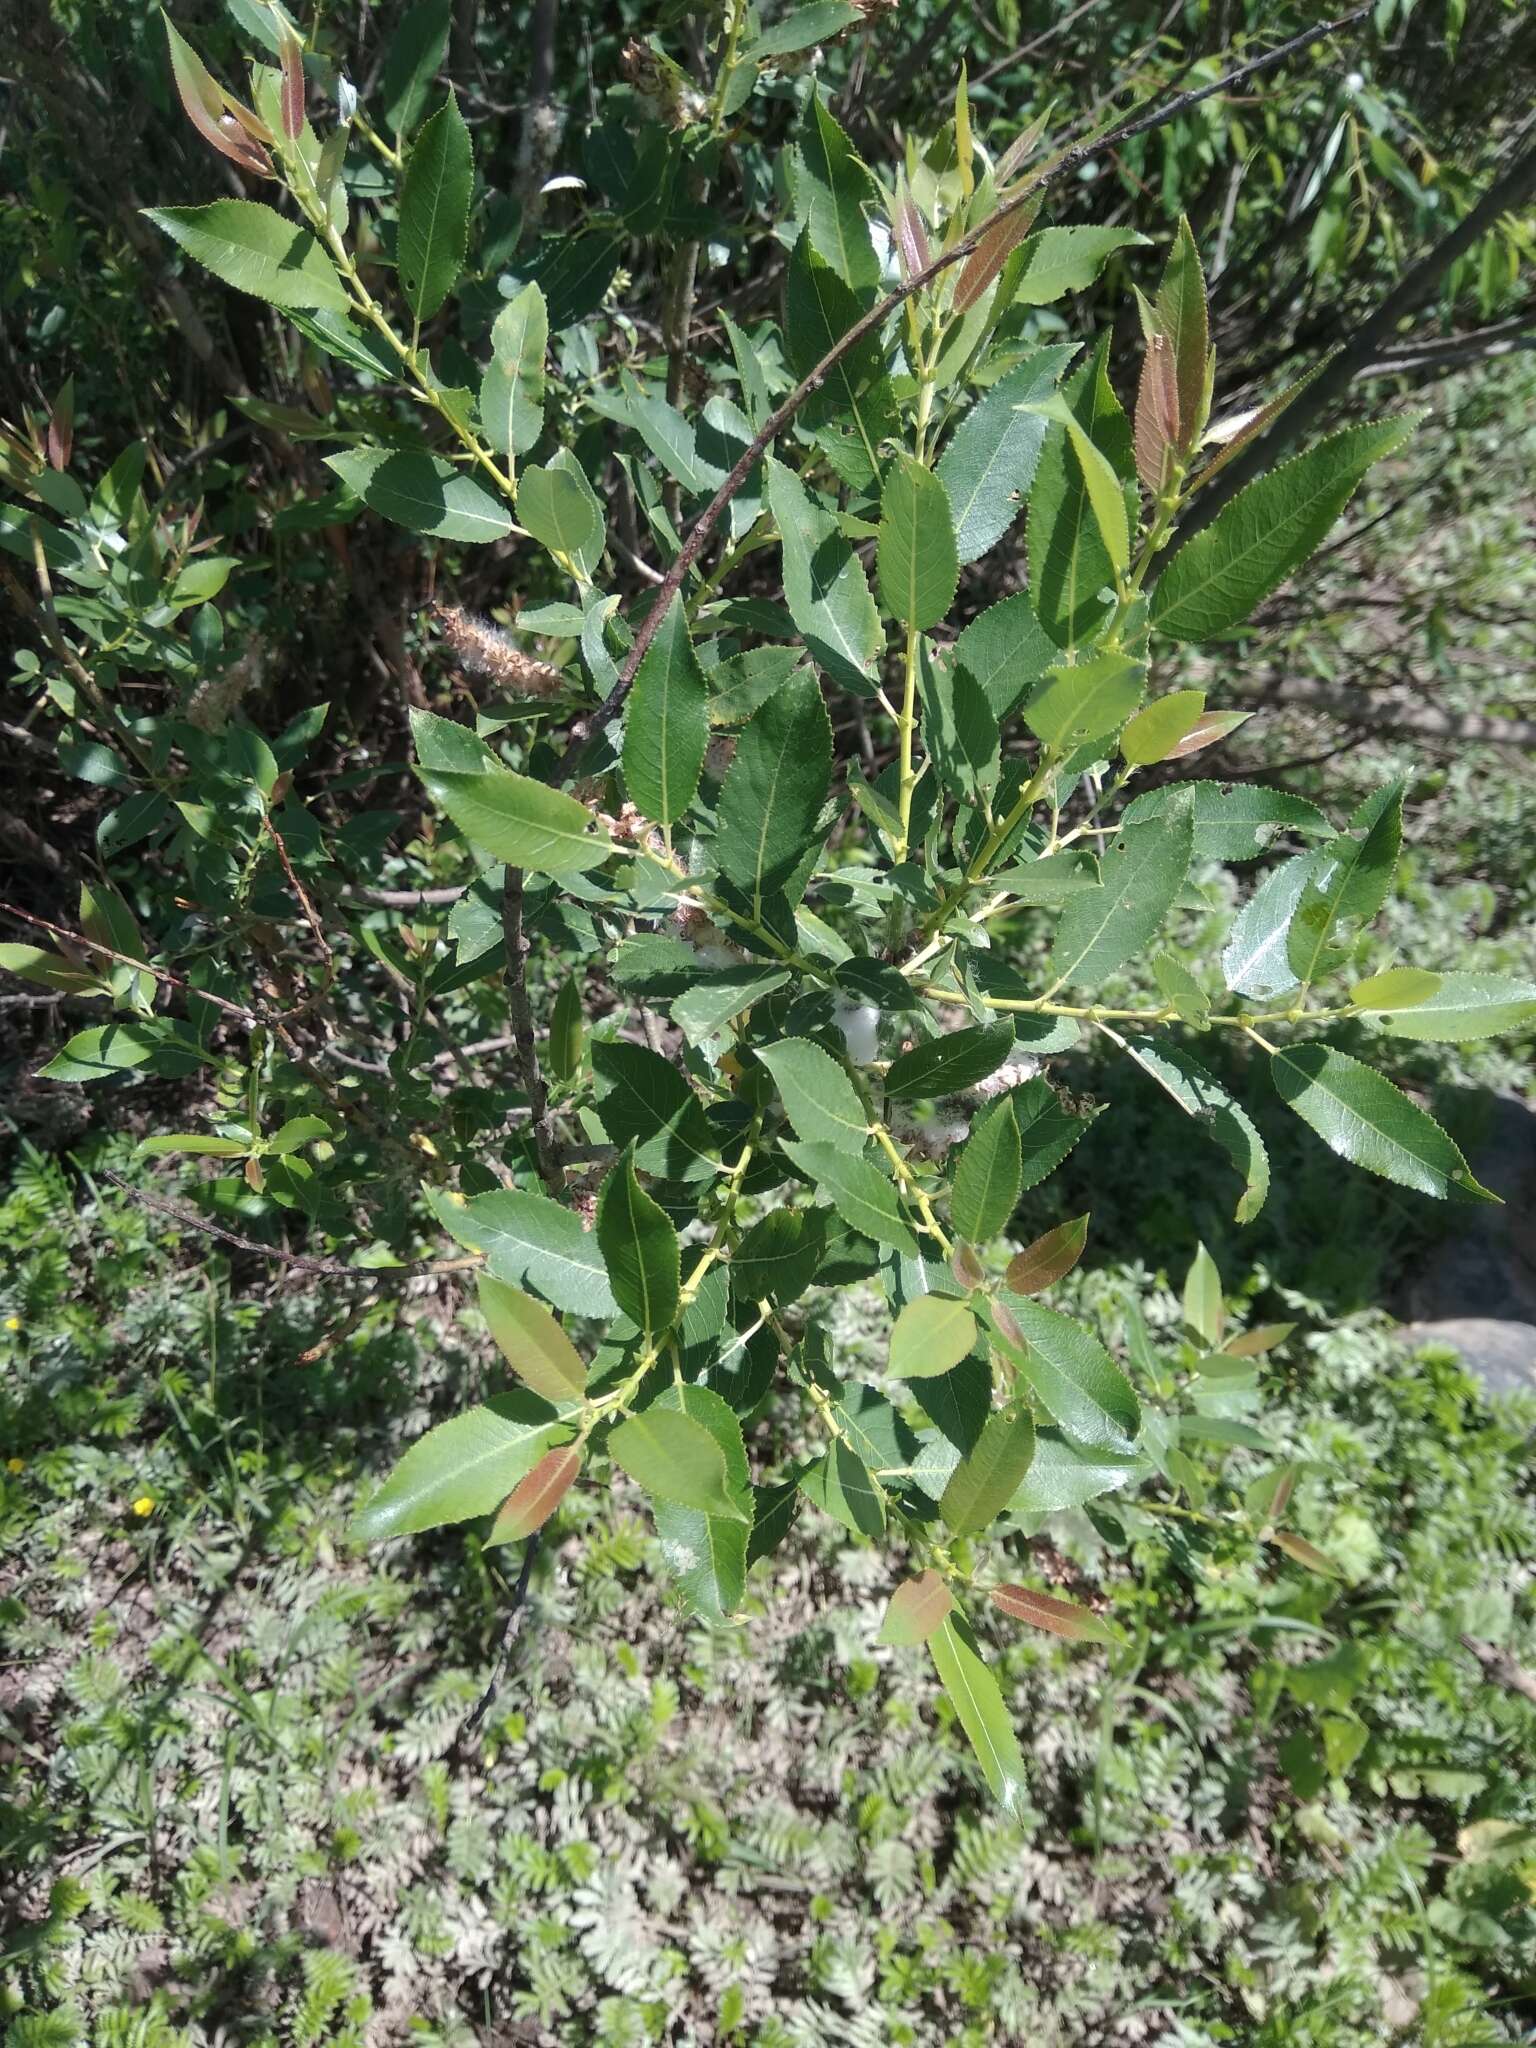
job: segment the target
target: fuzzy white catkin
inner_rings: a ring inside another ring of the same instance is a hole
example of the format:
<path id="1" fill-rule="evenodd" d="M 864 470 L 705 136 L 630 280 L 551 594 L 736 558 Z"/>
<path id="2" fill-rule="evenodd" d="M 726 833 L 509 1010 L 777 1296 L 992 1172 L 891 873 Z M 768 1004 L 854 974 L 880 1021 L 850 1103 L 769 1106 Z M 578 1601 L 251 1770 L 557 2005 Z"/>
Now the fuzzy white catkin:
<path id="1" fill-rule="evenodd" d="M 850 1059 L 857 1065 L 867 1065 L 876 1059 L 878 1052 L 878 1030 L 880 1011 L 873 1005 L 838 1004 L 834 1012 L 834 1022 L 843 1035 Z"/>

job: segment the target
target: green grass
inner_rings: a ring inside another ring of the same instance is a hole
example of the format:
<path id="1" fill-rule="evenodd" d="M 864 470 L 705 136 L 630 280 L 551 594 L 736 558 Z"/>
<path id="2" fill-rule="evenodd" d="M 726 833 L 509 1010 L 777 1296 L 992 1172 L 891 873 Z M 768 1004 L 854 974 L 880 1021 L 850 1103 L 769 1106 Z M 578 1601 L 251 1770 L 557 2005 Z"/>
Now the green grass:
<path id="1" fill-rule="evenodd" d="M 176 1235 L 89 1172 L 29 1157 L 0 1213 L 4 1487 L 3 1864 L 17 1874 L 1 1979 L 19 2044 L 664 2042 L 984 2044 L 1003 2040 L 1450 2044 L 1515 2040 L 1536 1930 L 1536 1708 L 1482 1679 L 1462 1632 L 1536 1663 L 1528 1415 L 1491 1410 L 1447 1355 L 1407 1356 L 1378 1315 L 1330 1316 L 1252 1270 L 1227 1273 L 1258 1313 L 1300 1312 L 1304 1332 L 1267 1361 L 1265 1429 L 1304 1465 L 1294 1523 L 1344 1567 L 1344 1585 L 1297 1575 L 1247 1537 L 1115 1507 L 1053 1524 L 1056 1584 L 1106 1601 L 1130 1648 L 1073 1650 L 1003 1623 L 990 1631 L 1028 1758 L 1030 1810 L 1014 1821 L 993 1813 L 919 1652 L 875 1648 L 889 1567 L 811 1516 L 753 1582 L 743 1628 L 709 1632 L 675 1606 L 638 1500 L 624 1488 L 581 1487 L 550 1532 L 516 1666 L 476 1741 L 461 1732 L 486 1678 L 506 1599 L 501 1567 L 458 1530 L 360 1555 L 347 1542 L 347 1514 L 420 1425 L 498 1374 L 444 1292 L 381 1305 L 312 1364 L 296 1362 L 341 1312 L 262 1269 L 230 1284 L 217 1251 Z M 1075 1277 L 1076 1305 L 1115 1339 L 1129 1296 L 1148 1287 L 1155 1343 L 1171 1344 L 1178 1307 L 1152 1274 L 1102 1266 Z M 878 1367 L 880 1305 L 858 1296 L 834 1304 L 840 1364 Z M 123 1159 L 112 1141 L 80 1155 L 89 1170 Z"/>

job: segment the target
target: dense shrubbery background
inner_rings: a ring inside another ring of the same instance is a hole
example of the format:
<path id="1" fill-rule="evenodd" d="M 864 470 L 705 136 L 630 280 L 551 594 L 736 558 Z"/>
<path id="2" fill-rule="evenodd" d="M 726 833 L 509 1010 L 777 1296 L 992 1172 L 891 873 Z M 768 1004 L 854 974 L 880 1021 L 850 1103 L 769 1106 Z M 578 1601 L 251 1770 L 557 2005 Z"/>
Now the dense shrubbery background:
<path id="1" fill-rule="evenodd" d="M 526 715 L 432 605 L 462 604 L 507 627 L 570 596 L 544 556 L 423 539 L 357 505 L 321 460 L 338 436 L 401 432 L 399 398 L 185 259 L 141 214 L 247 189 L 184 120 L 152 7 L 27 1 L 1 31 L 0 466 L 18 504 L 28 444 L 64 453 L 41 502 L 72 517 L 66 468 L 108 520 L 134 483 L 110 466 L 139 441 L 162 552 L 120 565 L 140 621 L 110 679 L 131 716 L 176 713 L 206 738 L 206 821 L 187 818 L 173 862 L 58 648 L 24 513 L 0 525 L 7 630 L 5 904 L 70 932 L 104 870 L 122 891 L 131 947 L 104 891 L 88 931 L 236 1006 L 326 986 L 334 1150 L 155 1165 L 139 1141 L 254 1109 L 267 1132 L 317 1105 L 288 1069 L 252 1104 L 170 1064 L 81 1092 L 38 1071 L 100 1008 L 22 979 L 0 993 L 8 1197 L 0 1208 L 2 1861 L 9 1871 L 0 1987 L 12 2044 L 815 2041 L 1507 2042 L 1530 2023 L 1536 1807 L 1530 1407 L 1496 1407 L 1448 1349 L 1405 1346 L 1389 1321 L 1458 1214 L 1343 1167 L 1252 1086 L 1247 1049 L 1202 1041 L 1201 1057 L 1251 1105 L 1273 1159 L 1273 1193 L 1257 1224 L 1233 1224 L 1231 1173 L 1150 1082 L 1085 1038 L 1054 1075 L 1110 1110 L 1030 1202 L 1020 1240 L 1092 1210 L 1092 1241 L 1062 1300 L 1149 1384 L 1191 1371 L 1179 1292 L 1200 1243 L 1216 1258 L 1234 1322 L 1298 1326 L 1261 1364 L 1267 1451 L 1198 1441 L 1151 1513 L 1111 1498 L 1009 1539 L 1011 1564 L 1113 1624 L 1110 1648 L 986 1630 L 1028 1766 L 1025 1809 L 999 1813 L 920 1653 L 876 1645 L 892 1562 L 809 1512 L 751 1579 L 739 1622 L 710 1628 L 677 1602 L 643 1496 L 626 1478 L 574 1491 L 546 1531 L 512 1670 L 476 1732 L 516 1572 L 454 1528 L 364 1554 L 347 1524 L 409 1442 L 506 1379 L 461 1273 L 338 1283 L 302 1261 L 434 1259 L 444 1242 L 421 1200 L 521 1099 L 504 982 L 472 968 L 501 943 L 500 899 L 423 900 L 463 880 L 464 854 L 410 773 L 409 713 Z M 1340 38 L 1092 163 L 1052 214 L 1149 236 L 1033 324 L 1035 340 L 1109 337 L 1110 376 L 1129 402 L 1142 356 L 1137 308 L 1184 213 L 1210 273 L 1220 415 L 1257 403 L 1333 347 L 1346 369 L 1319 424 L 1429 406 L 1304 574 L 1264 602 L 1243 642 L 1176 655 L 1158 674 L 1255 713 L 1210 770 L 1322 802 L 1336 819 L 1400 777 L 1409 821 L 1397 892 L 1354 964 L 1533 975 L 1530 246 L 1536 22 L 1500 0 L 1386 0 Z M 378 132 L 348 159 L 359 216 L 390 189 L 392 141 L 454 82 L 484 189 L 463 333 L 489 329 L 501 280 L 536 276 L 552 311 L 551 415 L 605 498 L 610 584 L 633 625 L 687 518 L 649 443 L 591 402 L 633 369 L 690 409 L 735 376 L 726 317 L 753 333 L 777 396 L 789 150 L 814 85 L 877 169 L 941 130 L 963 60 L 976 132 L 995 156 L 1036 116 L 1062 141 L 1133 103 L 1195 88 L 1316 20 L 1298 5 L 866 5 L 772 72 L 719 160 L 678 155 L 677 99 L 716 74 L 711 10 L 426 4 L 409 12 L 324 6 L 310 25 L 312 112 L 341 64 Z M 1529 1033 L 1462 1047 L 1384 1038 L 1351 1021 L 1331 1041 L 1382 1066 L 1477 1159 L 1491 1095 L 1529 1092 Z M 1206 1496 L 1274 1468 L 1297 1465 L 1291 1528 L 1339 1577 L 1282 1570 L 1255 1530 L 1199 1518 Z M 579 900 L 535 895 L 527 982 L 542 1036 L 594 933 Z M 873 1287 L 813 1292 L 843 1373 L 885 1389 L 890 1310 Z M 263 7 L 208 2 L 176 19 L 226 84 L 274 42 Z M 516 645 L 599 690 L 618 654 L 549 611 Z M 1209 867 L 1174 931 L 1177 959 L 1205 958 L 1238 900 L 1232 871 Z M 891 738 L 857 695 L 828 692 L 840 757 L 885 765 Z M 957 623 L 1020 587 L 1023 548 L 1009 543 L 967 569 Z M 773 604 L 782 574 L 776 549 L 734 567 L 732 597 Z M 114 661 L 77 590 L 54 593 L 62 633 Z M 791 1457 L 809 1450 L 799 1405 L 777 1393 L 762 1425 Z M 523 1121 L 495 1157 L 524 1186 L 539 1167 Z M 679 346 L 680 249 L 701 248 Z M 1401 319 L 1374 333 L 1371 316 L 1415 278 Z M 1133 961 L 1121 1000 L 1161 1000 Z M 471 372 L 449 336 L 442 382 Z"/>

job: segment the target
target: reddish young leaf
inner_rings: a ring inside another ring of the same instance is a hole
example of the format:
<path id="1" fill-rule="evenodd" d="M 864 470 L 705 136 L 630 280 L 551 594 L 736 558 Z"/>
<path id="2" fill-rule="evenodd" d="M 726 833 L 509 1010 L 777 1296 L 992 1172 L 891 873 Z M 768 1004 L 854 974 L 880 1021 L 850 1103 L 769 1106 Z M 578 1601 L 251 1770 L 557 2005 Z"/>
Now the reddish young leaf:
<path id="1" fill-rule="evenodd" d="M 1085 1214 L 1046 1233 L 1014 1257 L 1007 1270 L 1007 1285 L 1011 1293 L 1032 1295 L 1043 1291 L 1065 1276 L 1077 1263 L 1085 1246 L 1089 1217 Z"/>
<path id="2" fill-rule="evenodd" d="M 1251 717 L 1252 713 L 1210 711 L 1203 714 L 1190 731 L 1171 750 L 1165 758 L 1171 761 L 1186 758 L 1222 741 Z"/>
<path id="3" fill-rule="evenodd" d="M 280 24 L 280 53 L 281 75 L 280 104 L 284 134 L 291 140 L 298 140 L 304 125 L 305 85 L 301 43 L 285 21 Z"/>
<path id="4" fill-rule="evenodd" d="M 884 1645 L 909 1646 L 925 1642 L 946 1619 L 955 1604 L 948 1587 L 936 1570 L 928 1569 L 898 1587 L 891 1597 L 877 1641 Z"/>
<path id="5" fill-rule="evenodd" d="M 1334 1579 L 1342 1578 L 1342 1574 L 1338 1565 L 1308 1541 L 1290 1531 L 1278 1530 L 1268 1540 L 1294 1561 L 1318 1575 Z"/>
<path id="6" fill-rule="evenodd" d="M 65 381 L 51 409 L 47 435 L 47 453 L 50 466 L 57 471 L 67 470 L 72 450 L 74 422 L 74 387 L 72 374 Z"/>
<path id="7" fill-rule="evenodd" d="M 976 303 L 998 275 L 1011 252 L 1026 236 L 1039 210 L 1039 201 L 1035 200 L 992 224 L 961 268 L 956 284 L 953 305 L 955 313 L 965 313 Z"/>
<path id="8" fill-rule="evenodd" d="M 990 1595 L 993 1604 L 1012 1618 L 1071 1641 L 1111 1644 L 1115 1638 L 1107 1625 L 1091 1612 L 1073 1603 L 1014 1584 L 995 1587 Z"/>
<path id="9" fill-rule="evenodd" d="M 895 242 L 903 280 L 908 281 L 925 269 L 932 259 L 932 252 L 926 227 L 919 209 L 903 181 L 898 184 L 897 199 L 893 224 Z"/>
<path id="10" fill-rule="evenodd" d="M 1172 347 L 1164 334 L 1155 331 L 1148 340 L 1135 410 L 1134 448 L 1137 471 L 1144 488 L 1155 498 L 1167 487 L 1180 436 L 1179 388 Z"/>
<path id="11" fill-rule="evenodd" d="M 1285 1341 L 1293 1332 L 1296 1326 L 1293 1322 L 1271 1325 L 1261 1325 L 1232 1337 L 1221 1347 L 1227 1356 L 1241 1358 L 1262 1355 Z"/>
<path id="12" fill-rule="evenodd" d="M 582 1452 L 575 1445 L 568 1445 L 549 1450 L 520 1481 L 501 1506 L 486 1542 L 492 1544 L 522 1540 L 544 1525 L 557 1508 L 579 1472 Z"/>
<path id="13" fill-rule="evenodd" d="M 981 1263 L 972 1247 L 963 1242 L 955 1245 L 951 1258 L 951 1269 L 957 1282 L 969 1290 L 973 1290 L 981 1285 L 985 1276 Z"/>
<path id="14" fill-rule="evenodd" d="M 196 53 L 166 17 L 165 23 L 174 77 L 181 103 L 194 128 L 215 150 L 251 172 L 268 178 L 275 175 L 272 163 L 257 136 L 266 134 L 256 116 L 240 106 L 216 81 Z"/>

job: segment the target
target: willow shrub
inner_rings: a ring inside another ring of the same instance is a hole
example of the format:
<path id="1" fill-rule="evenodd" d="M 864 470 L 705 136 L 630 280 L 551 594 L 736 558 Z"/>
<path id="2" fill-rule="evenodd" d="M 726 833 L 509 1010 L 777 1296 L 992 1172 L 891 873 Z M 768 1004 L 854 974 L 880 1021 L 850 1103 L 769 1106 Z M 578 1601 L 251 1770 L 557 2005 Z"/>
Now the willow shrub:
<path id="1" fill-rule="evenodd" d="M 646 44 L 630 49 L 634 124 L 604 131 L 609 210 L 509 253 L 454 94 L 432 89 L 447 13 L 429 1 L 406 18 L 369 111 L 277 14 L 246 8 L 271 45 L 244 106 L 168 26 L 176 87 L 199 134 L 272 196 L 153 211 L 159 229 L 217 278 L 280 309 L 329 365 L 328 412 L 248 404 L 267 426 L 333 444 L 331 495 L 284 517 L 299 529 L 373 512 L 458 550 L 508 541 L 566 594 L 522 612 L 510 634 L 446 605 L 440 631 L 498 699 L 471 724 L 417 714 L 414 767 L 468 891 L 446 924 L 367 942 L 417 1008 L 504 969 L 523 1123 L 441 1109 L 408 1053 L 373 1092 L 329 1082 L 302 1024 L 342 1000 L 316 903 L 342 834 L 302 780 L 319 713 L 268 743 L 233 715 L 242 650 L 223 646 L 218 565 L 164 528 L 142 494 L 143 448 L 129 449 L 86 499 L 58 417 L 46 452 L 10 442 L 2 540 L 63 586 L 50 696 L 115 804 L 100 829 L 104 857 L 155 856 L 192 901 L 228 919 L 222 968 L 201 931 L 181 984 L 149 962 L 125 895 L 97 884 L 67 950 L 7 947 L 10 968 L 113 1006 L 45 1070 L 57 1079 L 217 1070 L 210 1131 L 151 1140 L 152 1150 L 213 1153 L 344 1242 L 367 1160 L 404 1150 L 444 1231 L 476 1257 L 480 1308 L 519 1385 L 430 1431 L 360 1513 L 367 1541 L 480 1518 L 486 1544 L 528 1541 L 572 1487 L 619 1466 L 650 1498 L 665 1560 L 700 1615 L 726 1618 L 804 1503 L 901 1558 L 884 1640 L 926 1646 L 999 1798 L 1022 1783 L 1016 1739 L 966 1611 L 983 1598 L 1020 1622 L 1101 1640 L 1100 1617 L 1000 1576 L 998 1535 L 1030 1535 L 1047 1513 L 1138 1485 L 1255 1523 L 1303 1568 L 1329 1564 L 1284 1526 L 1288 1471 L 1206 1498 L 1180 1438 L 1264 1447 L 1249 1419 L 1269 1330 L 1224 1339 L 1219 1279 L 1202 1253 L 1185 1296 L 1200 1368 L 1170 1380 L 1144 1354 L 1131 1373 L 1047 1297 L 1084 1250 L 1087 1217 L 1021 1244 L 1020 1200 L 1058 1167 L 1098 1113 L 1053 1082 L 1049 1062 L 1093 1033 L 1158 1081 L 1225 1162 L 1240 1220 L 1264 1205 L 1270 1169 L 1255 1122 L 1198 1057 L 1206 1033 L 1244 1040 L 1251 1073 L 1347 1162 L 1433 1196 L 1483 1196 L 1455 1143 L 1425 1111 L 1327 1035 L 1345 1018 L 1412 1039 L 1475 1039 L 1536 1015 L 1536 990 L 1481 973 L 1351 972 L 1399 860 L 1405 789 L 1388 785 L 1342 820 L 1287 792 L 1200 778 L 1197 757 L 1242 721 L 1198 688 L 1156 688 L 1158 649 L 1225 642 L 1311 553 L 1410 419 L 1347 427 L 1272 470 L 1181 545 L 1185 509 L 1287 402 L 1213 428 L 1206 292 L 1196 242 L 1181 222 L 1160 265 L 1119 228 L 1035 224 L 1054 167 L 1032 130 L 995 163 L 973 143 L 963 84 L 940 134 L 883 177 L 860 161 L 805 68 L 810 48 L 857 12 L 825 0 L 766 27 L 737 0 L 718 24 L 707 91 Z M 688 307 L 714 224 L 708 189 L 763 91 L 801 97 L 789 174 L 782 323 L 718 321 L 729 356 L 687 352 Z M 1037 316 L 1115 263 L 1148 263 L 1139 385 L 1127 413 L 1097 350 L 1041 339 Z M 665 361 L 602 365 L 591 322 L 627 243 L 647 238 L 666 252 Z M 886 1290 L 895 1399 L 842 1376 L 806 1293 L 863 1279 Z M 1218 951 L 1173 951 L 1163 937 L 1213 868 L 1273 854 Z M 290 952 L 288 992 L 238 981 L 240 924 L 292 885 L 315 943 Z M 625 605 L 611 586 L 636 549 L 611 534 L 597 476 L 630 491 L 669 581 Z M 1000 547 L 1027 558 L 1028 587 L 952 624 L 962 569 Z M 878 774 L 835 747 L 828 697 L 886 737 Z M 167 672 L 175 702 L 148 716 L 118 693 L 124 667 Z M 563 932 L 568 966 L 529 996 L 528 933 Z M 733 571 L 767 549 L 782 600 L 730 595 Z M 1104 1002 L 1135 962 L 1160 1000 Z M 317 84 L 333 99 L 323 140 L 305 112 Z M 569 1154 L 613 1160 L 586 1193 Z M 811 387 L 762 433 L 795 378 Z"/>

